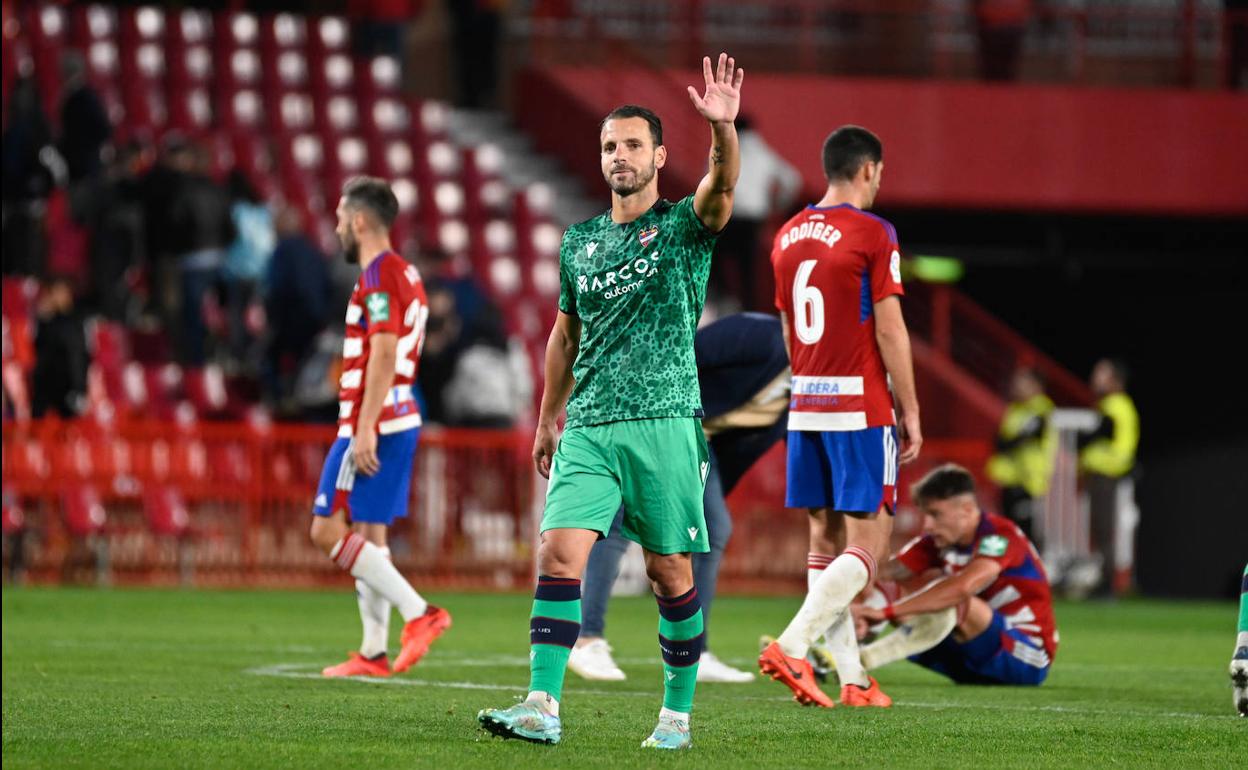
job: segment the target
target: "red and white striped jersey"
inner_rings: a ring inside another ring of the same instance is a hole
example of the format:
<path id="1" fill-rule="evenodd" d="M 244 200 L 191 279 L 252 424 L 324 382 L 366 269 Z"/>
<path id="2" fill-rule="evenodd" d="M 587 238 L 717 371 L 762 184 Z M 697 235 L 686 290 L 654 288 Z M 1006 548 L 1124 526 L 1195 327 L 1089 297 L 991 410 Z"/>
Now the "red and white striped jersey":
<path id="1" fill-rule="evenodd" d="M 1001 516 L 984 511 L 972 544 L 965 546 L 938 547 L 929 535 L 921 535 L 910 542 L 895 556 L 896 560 L 916 575 L 935 567 L 950 575 L 960 572 L 974 559 L 986 557 L 1002 567 L 998 577 L 978 595 L 1003 617 L 1007 630 L 1016 629 L 1025 634 L 1034 646 L 1043 649 L 1046 659 L 1033 661 L 1033 665 L 1048 665 L 1057 650 L 1058 638 L 1048 578 L 1042 562 L 1033 545 L 1017 525 Z M 1002 639 L 1007 649 L 1013 651 L 1014 639 Z"/>
<path id="2" fill-rule="evenodd" d="M 889 296 L 903 294 L 899 266 L 900 256 L 895 229 L 885 220 L 848 204 L 824 208 L 809 206 L 784 224 L 775 236 L 771 258 L 776 281 L 776 307 L 787 316 L 793 378 L 788 429 L 814 431 L 850 431 L 896 424 L 885 368 L 875 336 L 874 304 Z"/>
<path id="3" fill-rule="evenodd" d="M 424 339 L 428 310 L 425 290 L 418 270 L 393 252 L 385 252 L 374 260 L 358 279 L 347 308 L 342 370 L 339 395 L 339 436 L 349 437 L 353 435 L 363 396 L 372 335 L 379 333 L 390 333 L 398 336 L 394 380 L 384 400 L 377 427 L 379 434 L 391 434 L 421 426 L 421 417 L 412 392 Z"/>

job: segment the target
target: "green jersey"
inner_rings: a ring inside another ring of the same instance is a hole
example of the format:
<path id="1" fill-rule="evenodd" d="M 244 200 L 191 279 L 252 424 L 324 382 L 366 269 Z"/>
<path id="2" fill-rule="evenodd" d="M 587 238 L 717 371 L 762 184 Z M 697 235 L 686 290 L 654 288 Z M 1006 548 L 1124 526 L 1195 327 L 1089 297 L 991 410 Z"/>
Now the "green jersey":
<path id="1" fill-rule="evenodd" d="M 622 224 L 613 223 L 609 212 L 568 228 L 563 238 L 560 256 L 560 310 L 582 320 L 582 332 L 573 372 L 575 383 L 567 408 L 567 428 L 633 419 L 701 416 L 701 403 L 694 352 L 694 336 L 704 303 L 715 236 L 696 216 L 691 195 L 674 204 L 662 199 L 636 220 Z"/>

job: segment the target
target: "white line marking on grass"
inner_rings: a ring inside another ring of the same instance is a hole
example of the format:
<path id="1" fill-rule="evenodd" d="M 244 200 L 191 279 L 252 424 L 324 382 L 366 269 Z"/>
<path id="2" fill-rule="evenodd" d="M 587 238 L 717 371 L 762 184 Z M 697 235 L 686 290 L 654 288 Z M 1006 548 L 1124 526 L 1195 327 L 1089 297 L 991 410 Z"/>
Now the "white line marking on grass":
<path id="1" fill-rule="evenodd" d="M 1053 713 L 1095 716 L 1119 716 L 1225 720 L 1235 719 L 1233 715 L 1086 708 L 1054 705 L 1040 706 L 993 703 L 894 701 L 900 707 L 940 710 L 951 709 Z M 523 684 L 509 685 L 473 682 L 432 680 L 403 677 L 341 677 L 334 680 L 385 685 L 435 687 L 453 689 L 493 691 L 518 693 L 524 690 Z M 247 669 L 243 672 L 250 675 L 296 679 L 323 680 L 330 679 L 310 670 L 307 663 L 279 663 Z M 656 698 L 658 693 L 626 690 L 612 690 L 565 688 L 565 693 L 599 696 Z M 792 698 L 776 696 L 761 696 L 741 695 L 729 697 L 733 700 L 774 703 L 792 703 Z"/>

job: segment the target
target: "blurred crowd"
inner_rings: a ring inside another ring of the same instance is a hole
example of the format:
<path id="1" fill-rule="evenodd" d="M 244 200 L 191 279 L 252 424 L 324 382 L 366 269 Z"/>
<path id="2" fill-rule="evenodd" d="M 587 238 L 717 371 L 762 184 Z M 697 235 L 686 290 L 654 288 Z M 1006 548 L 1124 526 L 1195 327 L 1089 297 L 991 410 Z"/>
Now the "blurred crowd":
<path id="1" fill-rule="evenodd" d="M 80 415 L 88 406 L 88 372 L 93 346 L 92 329 L 103 323 L 125 328 L 130 356 L 141 364 L 178 363 L 185 371 L 215 366 L 254 403 L 263 403 L 275 417 L 301 420 L 336 419 L 337 373 L 345 308 L 359 271 L 338 256 L 322 236 L 328 223 L 308 222 L 303 208 L 266 193 L 269 184 L 236 168 L 221 168 L 219 154 L 192 138 L 171 131 L 158 140 L 142 135 L 116 137 L 100 94 L 87 81 L 81 55 L 69 51 L 62 60 L 63 94 L 57 115 L 48 116 L 34 77 L 18 77 L 6 106 L 3 139 L 3 270 L 6 288 L 4 416 Z M 527 358 L 507 336 L 500 315 L 467 269 L 446 256 L 411 243 L 403 255 L 423 270 L 431 306 L 420 379 L 427 421 L 451 425 L 511 426 L 530 409 L 532 386 Z M 30 313 L 9 305 L 9 298 L 25 295 Z M 467 379 L 479 386 L 458 388 Z"/>
<path id="2" fill-rule="evenodd" d="M 1080 424 L 1063 426 L 1072 431 L 1078 475 L 1087 494 L 1087 516 L 1091 550 L 1096 559 L 1086 564 L 1067 565 L 1070 579 L 1064 587 L 1068 593 L 1107 598 L 1130 588 L 1138 512 L 1134 498 L 1134 482 L 1140 473 L 1135 460 L 1141 431 L 1138 412 L 1127 390 L 1130 369 L 1121 359 L 1105 358 L 1094 364 L 1089 383 L 1096 400 L 1094 415 Z M 999 511 L 1016 524 L 1040 550 L 1057 562 L 1065 556 L 1053 549 L 1046 550 L 1045 525 L 1046 500 L 1060 454 L 1055 403 L 1046 393 L 1045 377 L 1037 368 L 1021 367 L 1011 377 L 1007 405 L 995 443 L 995 453 L 987 463 L 986 474 L 1000 490 Z"/>

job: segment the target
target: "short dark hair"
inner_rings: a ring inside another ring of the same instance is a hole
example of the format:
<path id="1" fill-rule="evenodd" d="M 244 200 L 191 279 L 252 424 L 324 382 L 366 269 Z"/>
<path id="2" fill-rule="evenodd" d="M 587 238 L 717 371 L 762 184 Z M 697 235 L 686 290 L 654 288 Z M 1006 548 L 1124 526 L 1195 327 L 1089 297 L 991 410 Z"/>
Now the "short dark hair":
<path id="1" fill-rule="evenodd" d="M 929 502 L 945 500 L 965 494 L 975 494 L 975 481 L 970 472 L 964 467 L 951 463 L 940 466 L 929 472 L 911 488 L 911 498 L 918 505 L 923 505 Z"/>
<path id="2" fill-rule="evenodd" d="M 883 150 L 881 140 L 869 130 L 855 125 L 845 125 L 832 132 L 824 142 L 822 153 L 823 166 L 826 178 L 830 181 L 852 180 L 864 163 L 868 161 L 879 163 L 883 158 Z"/>
<path id="3" fill-rule="evenodd" d="M 651 136 L 655 147 L 663 145 L 663 132 L 661 120 L 655 113 L 648 109 L 640 106 L 630 104 L 618 107 L 611 111 L 600 123 L 600 133 L 607 120 L 633 118 L 643 118 L 649 126 Z"/>
<path id="4" fill-rule="evenodd" d="M 1105 363 L 1113 370 L 1115 377 L 1123 388 L 1127 386 L 1130 375 L 1130 367 L 1124 359 L 1119 357 L 1108 357 L 1101 360 Z"/>
<path id="5" fill-rule="evenodd" d="M 376 217 L 388 231 L 398 216 L 399 205 L 396 197 L 390 186 L 384 179 L 368 176 L 356 176 L 346 181 L 343 187 L 342 194 L 348 206 L 366 209 Z"/>
<path id="6" fill-rule="evenodd" d="M 1044 373 L 1038 368 L 1034 366 L 1023 366 L 1019 368 L 1017 373 L 1029 378 L 1036 382 L 1042 388 L 1047 387 L 1047 379 Z"/>

